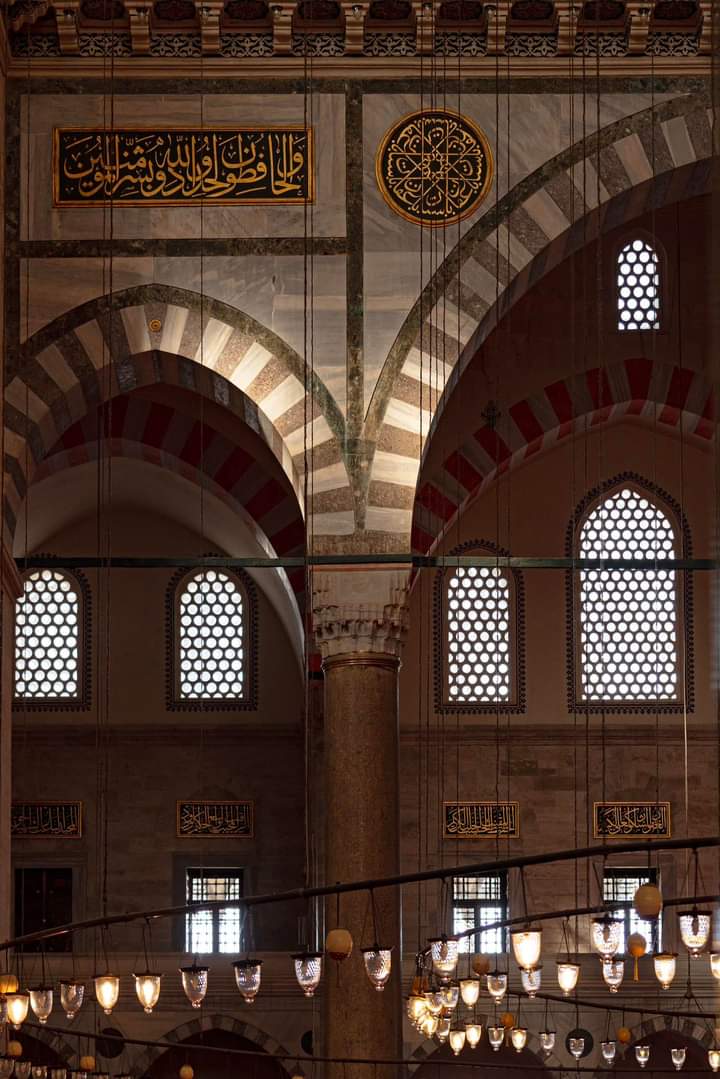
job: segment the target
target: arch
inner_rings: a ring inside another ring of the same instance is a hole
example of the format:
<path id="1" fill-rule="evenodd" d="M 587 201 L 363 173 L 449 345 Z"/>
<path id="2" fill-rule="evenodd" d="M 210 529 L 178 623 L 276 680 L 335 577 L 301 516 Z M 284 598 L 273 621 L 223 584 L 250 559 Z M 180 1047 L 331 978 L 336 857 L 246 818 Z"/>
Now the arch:
<path id="1" fill-rule="evenodd" d="M 677 1040 L 696 1045 L 706 1051 L 714 1046 L 715 1037 L 710 1025 L 703 1027 L 691 1019 L 684 1019 L 676 1025 L 676 1020 L 667 1016 L 654 1016 L 643 1021 L 630 1028 L 631 1039 L 625 1052 L 626 1056 L 631 1048 L 647 1039 L 668 1034 L 674 1035 Z M 633 1059 L 631 1066 L 623 1068 L 623 1060 L 618 1056 L 612 1068 L 617 1074 L 626 1075 L 631 1071 L 635 1074 L 640 1070 Z M 688 1061 L 688 1070 L 707 1066 L 706 1052 L 703 1052 L 704 1060 L 694 1062 Z M 594 1079 L 599 1079 L 603 1076 L 607 1076 L 608 1067 L 600 1067 L 596 1070 Z M 669 1068 L 669 1060 L 662 1065 Z M 650 1068 L 654 1063 L 651 1055 Z"/>
<path id="2" fill-rule="evenodd" d="M 48 1055 L 53 1054 L 58 1060 L 37 1060 L 36 1063 L 63 1066 L 69 1066 L 78 1056 L 78 1047 L 71 1044 L 61 1034 L 49 1031 L 37 1024 L 33 1029 L 32 1034 L 22 1031 L 22 1043 L 37 1042 L 47 1047 Z M 30 1052 L 25 1054 L 26 1058 L 31 1056 Z"/>
<path id="3" fill-rule="evenodd" d="M 544 1064 L 550 1074 L 556 1067 L 560 1073 L 567 1069 L 562 1063 L 554 1051 L 547 1055 L 542 1049 L 537 1035 L 529 1031 L 526 1048 L 523 1052 L 519 1066 L 522 1070 L 522 1058 L 527 1059 L 526 1053 Z M 439 1048 L 436 1043 L 423 1040 L 411 1053 L 407 1067 L 408 1073 L 413 1075 L 424 1064 L 430 1061 L 437 1055 Z M 477 1050 L 464 1049 L 461 1058 L 466 1057 L 467 1065 L 475 1065 L 479 1071 L 481 1064 L 477 1059 Z M 492 1024 L 493 1017 L 489 1015 L 477 1015 L 476 1020 L 486 1031 L 488 1024 Z M 493 1050 L 488 1050 L 492 1055 L 491 1059 L 496 1059 L 497 1055 Z M 479 1043 L 486 1049 L 486 1041 Z"/>
<path id="4" fill-rule="evenodd" d="M 236 1034 L 252 1042 L 271 1056 L 291 1057 L 287 1049 L 270 1034 L 253 1025 L 224 1014 L 215 1014 L 203 1013 L 197 1018 L 188 1021 L 167 1032 L 162 1038 L 163 1041 L 176 1045 L 206 1031 L 217 1029 Z M 150 1046 L 139 1054 L 132 1062 L 134 1074 L 144 1075 L 155 1060 L 172 1046 Z"/>
<path id="5" fill-rule="evenodd" d="M 538 281 L 587 242 L 648 211 L 698 195 L 709 189 L 711 154 L 710 103 L 702 93 L 673 99 L 610 125 L 571 146 L 518 183 L 477 221 L 436 271 L 411 310 L 390 349 L 367 410 L 364 437 L 378 447 L 369 490 L 380 466 L 386 473 L 393 456 L 405 466 L 406 482 L 397 486 L 396 500 L 401 500 L 401 487 L 412 487 L 410 460 L 420 460 L 447 401 L 465 368 L 503 315 Z M 600 201 L 597 206 L 583 196 L 583 175 L 595 176 L 599 160 Z M 402 408 L 406 431 L 392 425 L 393 404 Z M 437 311 L 450 312 L 440 333 Z M 655 146 L 656 174 L 650 168 L 650 147 Z M 405 506 L 413 503 L 409 489 Z"/>

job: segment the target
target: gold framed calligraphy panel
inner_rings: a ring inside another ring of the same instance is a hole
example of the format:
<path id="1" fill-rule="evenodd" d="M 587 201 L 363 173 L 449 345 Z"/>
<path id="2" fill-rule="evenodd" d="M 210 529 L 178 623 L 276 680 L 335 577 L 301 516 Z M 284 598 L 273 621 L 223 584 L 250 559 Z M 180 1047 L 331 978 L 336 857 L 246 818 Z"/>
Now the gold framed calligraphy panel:
<path id="1" fill-rule="evenodd" d="M 493 160 L 489 142 L 480 128 L 465 116 L 446 109 L 423 110 L 407 115 L 387 131 L 376 155 L 376 180 L 385 201 L 396 213 L 411 222 L 432 227 L 437 227 L 455 222 L 473 213 L 489 192 L 493 176 Z"/>
<path id="2" fill-rule="evenodd" d="M 519 804 L 515 802 L 452 801 L 443 803 L 443 839 L 465 839 L 470 840 L 504 838 L 519 838 Z"/>
<path id="3" fill-rule="evenodd" d="M 181 838 L 199 837 L 208 838 L 254 838 L 254 802 L 245 800 L 229 801 L 190 801 L 178 800 L 177 805 L 177 836 Z"/>
<path id="4" fill-rule="evenodd" d="M 593 809 L 593 838 L 602 839 L 654 838 L 671 838 L 671 811 L 669 802 L 595 802 Z"/>
<path id="5" fill-rule="evenodd" d="M 83 803 L 79 801 L 53 801 L 51 802 L 13 802 L 11 808 L 11 837 L 21 839 L 80 839 L 82 834 Z"/>
<path id="6" fill-rule="evenodd" d="M 118 130 L 73 129 L 57 128 L 53 129 L 53 204 L 57 208 L 93 205 L 108 201 L 129 206 L 178 205 L 201 201 L 234 205 L 279 204 L 303 204 L 314 199 L 313 129 L 290 125 L 281 127 L 259 127 L 155 130 L 130 128 Z"/>

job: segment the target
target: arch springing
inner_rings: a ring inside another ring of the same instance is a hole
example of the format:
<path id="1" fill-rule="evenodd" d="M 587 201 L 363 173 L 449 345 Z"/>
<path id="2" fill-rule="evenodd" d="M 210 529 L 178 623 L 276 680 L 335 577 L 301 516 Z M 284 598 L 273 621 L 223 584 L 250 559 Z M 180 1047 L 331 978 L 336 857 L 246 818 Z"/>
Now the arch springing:
<path id="1" fill-rule="evenodd" d="M 78 581 L 70 575 L 55 569 L 33 570 L 24 576 L 23 593 L 16 603 L 14 695 L 18 703 L 30 702 L 47 704 L 80 702 L 82 696 L 81 643 L 82 595 Z"/>
<path id="2" fill-rule="evenodd" d="M 645 238 L 637 237 L 624 244 L 617 257 L 616 272 L 617 304 L 617 327 L 618 331 L 639 330 L 658 330 L 660 326 L 660 265 L 656 249 Z"/>

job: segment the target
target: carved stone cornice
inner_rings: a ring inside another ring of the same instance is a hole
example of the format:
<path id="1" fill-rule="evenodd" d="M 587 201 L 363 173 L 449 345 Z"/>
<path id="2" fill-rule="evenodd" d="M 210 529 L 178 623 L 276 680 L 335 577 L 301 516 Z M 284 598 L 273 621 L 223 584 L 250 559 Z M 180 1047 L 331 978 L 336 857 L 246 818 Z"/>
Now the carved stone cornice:
<path id="1" fill-rule="evenodd" d="M 408 610 L 407 606 L 408 574 L 388 571 L 360 570 L 324 574 L 315 578 L 312 603 L 313 625 L 316 641 L 324 662 L 331 662 L 340 657 L 376 656 L 399 661 L 408 628 Z"/>

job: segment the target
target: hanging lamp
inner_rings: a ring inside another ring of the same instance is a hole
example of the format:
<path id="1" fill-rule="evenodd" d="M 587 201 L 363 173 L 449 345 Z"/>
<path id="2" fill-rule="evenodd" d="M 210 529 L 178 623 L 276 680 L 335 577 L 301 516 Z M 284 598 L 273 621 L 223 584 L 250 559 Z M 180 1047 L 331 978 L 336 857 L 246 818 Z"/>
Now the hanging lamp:
<path id="1" fill-rule="evenodd" d="M 601 1043 L 601 1053 L 604 1061 L 608 1064 L 612 1064 L 615 1060 L 617 1047 L 615 1040 L 606 1040 Z"/>
<path id="2" fill-rule="evenodd" d="M 209 967 L 193 964 L 189 966 L 178 968 L 181 975 L 183 991 L 190 1002 L 193 1008 L 200 1008 L 207 992 L 208 984 Z"/>
<path id="3" fill-rule="evenodd" d="M 468 978 L 460 980 L 459 987 L 460 993 L 463 1003 L 469 1007 L 473 1007 L 477 1002 L 479 998 L 480 988 L 480 981 L 476 978 Z"/>
<path id="4" fill-rule="evenodd" d="M 482 1036 L 482 1025 L 473 1022 L 465 1024 L 466 1042 L 472 1049 L 476 1048 L 480 1041 Z"/>
<path id="5" fill-rule="evenodd" d="M 458 937 L 449 937 L 444 935 L 437 938 L 432 938 L 430 942 L 433 971 L 441 982 L 449 982 L 454 975 L 457 967 L 459 951 Z"/>
<path id="6" fill-rule="evenodd" d="M 42 986 L 29 989 L 29 999 L 30 1007 L 38 1021 L 42 1025 L 46 1024 L 52 1010 L 54 993 L 51 986 Z"/>
<path id="7" fill-rule="evenodd" d="M 62 981 L 60 984 L 60 1005 L 68 1020 L 72 1021 L 79 1012 L 83 1003 L 85 988 L 84 984 L 72 981 Z"/>
<path id="8" fill-rule="evenodd" d="M 554 1050 L 556 1038 L 556 1032 L 546 1029 L 539 1032 L 540 1045 L 543 1052 L 549 1054 Z"/>
<path id="9" fill-rule="evenodd" d="M 709 1050 L 708 1051 L 708 1062 L 713 1072 L 717 1072 L 720 1068 L 720 1050 L 714 1048 Z"/>
<path id="10" fill-rule="evenodd" d="M 534 970 L 540 962 L 542 938 L 542 929 L 527 927 L 523 929 L 511 931 L 511 939 L 514 956 L 517 963 L 521 970 L 528 971 Z"/>
<path id="11" fill-rule="evenodd" d="M 672 1062 L 676 1070 L 679 1071 L 683 1068 L 686 1058 L 686 1047 L 673 1047 L 671 1050 L 671 1056 Z"/>
<path id="12" fill-rule="evenodd" d="M 305 996 L 309 997 L 313 996 L 320 983 L 322 972 L 322 954 L 318 952 L 308 952 L 292 955 L 296 979 Z"/>
<path id="13" fill-rule="evenodd" d="M 487 975 L 486 982 L 487 988 L 490 995 L 496 1004 L 500 1003 L 507 992 L 508 974 L 496 971 Z"/>
<path id="14" fill-rule="evenodd" d="M 602 958 L 607 959 L 611 958 L 618 952 L 621 942 L 623 925 L 622 921 L 605 914 L 603 917 L 592 919 L 592 941 L 593 945 Z"/>
<path id="15" fill-rule="evenodd" d="M 638 1063 L 641 1068 L 645 1067 L 649 1061 L 650 1057 L 650 1045 L 637 1045 L 635 1048 L 635 1056 Z"/>
<path id="16" fill-rule="evenodd" d="M 373 987 L 378 991 L 383 991 L 390 977 L 392 960 L 391 953 L 391 948 L 383 948 L 376 943 L 370 948 L 363 949 L 362 953 L 366 974 Z"/>
<path id="17" fill-rule="evenodd" d="M 602 974 L 604 982 L 612 993 L 617 993 L 624 978 L 624 960 L 616 958 L 603 959 L 602 966 Z"/>
<path id="18" fill-rule="evenodd" d="M 657 979 L 664 990 L 668 990 L 675 977 L 676 969 L 677 955 L 674 953 L 663 952 L 656 955 L 653 960 L 654 970 Z"/>
<path id="19" fill-rule="evenodd" d="M 233 962 L 236 984 L 246 1004 L 252 1004 L 259 991 L 261 983 L 262 960 L 253 958 L 247 958 Z"/>
<path id="20" fill-rule="evenodd" d="M 494 1051 L 499 1051 L 503 1044 L 505 1033 L 504 1028 L 500 1026 L 488 1026 L 488 1038 L 491 1046 Z"/>
<path id="21" fill-rule="evenodd" d="M 118 1001 L 119 993 L 119 977 L 108 972 L 102 975 L 95 976 L 94 980 L 94 985 L 96 998 L 106 1015 L 110 1015 Z"/>
<path id="22" fill-rule="evenodd" d="M 18 1030 L 27 1017 L 29 1009 L 30 1000 L 28 994 L 24 992 L 20 991 L 16 992 L 5 994 L 5 1005 L 7 1020 L 15 1030 Z"/>
<path id="23" fill-rule="evenodd" d="M 584 1037 L 570 1037 L 568 1040 L 568 1047 L 571 1054 L 577 1061 L 582 1057 L 585 1050 L 585 1041 Z"/>
<path id="24" fill-rule="evenodd" d="M 535 997 L 541 986 L 542 974 L 542 967 L 538 966 L 531 970 L 521 969 L 521 982 L 523 990 L 527 993 L 527 995 L 531 1000 Z"/>
<path id="25" fill-rule="evenodd" d="M 522 1027 L 512 1027 L 510 1034 L 511 1042 L 516 1052 L 521 1053 L 526 1046 L 527 1042 L 528 1032 L 526 1028 Z"/>
<path id="26" fill-rule="evenodd" d="M 449 1036 L 449 1043 L 454 1055 L 458 1056 L 464 1047 L 466 1040 L 466 1029 L 458 1028 L 450 1031 Z"/>
<path id="27" fill-rule="evenodd" d="M 698 958 L 706 948 L 710 934 L 712 919 L 711 911 L 700 910 L 695 906 L 690 910 L 679 912 L 678 917 L 681 938 L 692 958 Z"/>
<path id="28" fill-rule="evenodd" d="M 580 969 L 579 964 L 570 962 L 557 961 L 557 979 L 564 996 L 569 996 L 575 988 L 579 979 Z"/>
<path id="29" fill-rule="evenodd" d="M 148 971 L 141 974 L 134 974 L 136 995 L 146 1014 L 151 1014 L 158 1001 L 160 993 L 162 975 Z"/>

